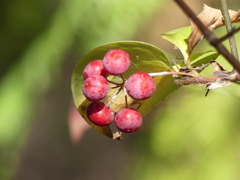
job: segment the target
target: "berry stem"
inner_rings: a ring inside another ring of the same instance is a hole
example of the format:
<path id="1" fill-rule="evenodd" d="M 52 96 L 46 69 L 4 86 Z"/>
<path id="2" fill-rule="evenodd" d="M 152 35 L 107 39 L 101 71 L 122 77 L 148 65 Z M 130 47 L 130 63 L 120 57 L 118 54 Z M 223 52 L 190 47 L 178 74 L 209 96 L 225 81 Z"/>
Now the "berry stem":
<path id="1" fill-rule="evenodd" d="M 125 86 L 123 89 L 124 89 L 125 102 L 125 103 L 127 109 L 128 107 L 127 94 Z"/>
<path id="2" fill-rule="evenodd" d="M 148 75 L 150 75 L 152 77 L 156 76 L 169 75 L 183 75 L 192 77 L 192 75 L 188 73 L 180 72 L 158 72 L 154 73 L 148 73 Z"/>
<path id="3" fill-rule="evenodd" d="M 109 102 L 108 104 L 107 102 L 107 106 L 111 106 L 109 105 L 115 100 L 117 96 L 121 91 L 123 88 L 124 87 L 120 87 L 117 93 L 113 96 Z"/>
<path id="4" fill-rule="evenodd" d="M 110 87 L 110 89 L 112 89 L 121 88 L 122 86 L 122 84 L 120 84 L 113 87 Z"/>
<path id="5" fill-rule="evenodd" d="M 117 86 L 112 88 L 122 87 L 123 87 L 123 86 L 125 82 L 125 80 L 123 76 L 121 74 L 120 76 L 122 80 L 122 82 L 121 83 L 117 83 L 109 80 L 107 79 L 108 82 L 115 85 Z"/>
<path id="6" fill-rule="evenodd" d="M 121 74 L 120 76 L 123 82 L 124 85 L 125 81 L 125 80 L 123 76 Z"/>
<path id="7" fill-rule="evenodd" d="M 121 87 L 123 83 L 118 83 L 111 81 L 107 79 L 108 82 L 112 84 L 116 85 L 116 87 Z"/>

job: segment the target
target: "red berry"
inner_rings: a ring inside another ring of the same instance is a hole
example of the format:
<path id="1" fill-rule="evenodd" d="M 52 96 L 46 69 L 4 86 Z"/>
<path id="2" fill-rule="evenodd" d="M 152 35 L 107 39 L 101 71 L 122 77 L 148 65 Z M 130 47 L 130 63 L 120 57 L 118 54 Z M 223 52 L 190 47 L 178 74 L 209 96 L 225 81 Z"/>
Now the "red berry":
<path id="1" fill-rule="evenodd" d="M 103 59 L 103 65 L 105 69 L 109 74 L 114 75 L 120 75 L 126 72 L 130 65 L 130 57 L 127 52 L 124 51 L 120 49 L 114 49 L 109 51 L 105 54 L 105 55 Z"/>
<path id="2" fill-rule="evenodd" d="M 86 110 L 87 115 L 90 121 L 95 124 L 99 126 L 107 126 L 112 123 L 113 119 L 114 119 L 114 115 L 113 111 L 102 102 L 93 102 L 89 104 Z"/>
<path id="3" fill-rule="evenodd" d="M 140 72 L 138 73 L 132 74 L 127 81 L 125 86 L 126 90 L 130 97 L 131 97 L 136 100 L 143 100 L 148 98 L 152 95 L 155 90 L 155 85 L 154 81 L 151 76 L 150 76 L 146 73 Z"/>
<path id="4" fill-rule="evenodd" d="M 83 72 L 84 79 L 88 78 L 89 76 L 96 75 L 101 75 L 105 77 L 107 76 L 107 73 L 103 67 L 103 65 L 102 60 L 95 60 L 91 62 L 85 67 L 85 68 Z"/>
<path id="5" fill-rule="evenodd" d="M 127 133 L 134 132 L 136 131 L 141 127 L 142 123 L 142 116 L 137 110 L 130 108 L 125 108 L 121 110 L 116 114 L 114 121 L 117 128 L 121 131 Z"/>
<path id="6" fill-rule="evenodd" d="M 99 75 L 93 75 L 89 77 L 84 81 L 83 87 L 82 89 L 83 93 L 88 100 L 93 101 L 97 101 L 102 99 L 107 95 L 108 89 L 108 81 L 103 76 Z"/>

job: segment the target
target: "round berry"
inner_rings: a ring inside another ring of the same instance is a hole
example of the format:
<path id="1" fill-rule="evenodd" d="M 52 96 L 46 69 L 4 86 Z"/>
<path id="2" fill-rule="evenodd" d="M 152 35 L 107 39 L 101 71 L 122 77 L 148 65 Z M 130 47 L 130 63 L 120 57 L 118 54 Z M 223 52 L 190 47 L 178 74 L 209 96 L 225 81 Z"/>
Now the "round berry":
<path id="1" fill-rule="evenodd" d="M 142 123 L 142 116 L 137 110 L 130 108 L 125 108 L 121 110 L 115 115 L 114 122 L 117 128 L 121 131 L 127 133 L 135 132 L 136 131 L 141 127 Z"/>
<path id="2" fill-rule="evenodd" d="M 105 69 L 109 74 L 114 75 L 120 75 L 127 71 L 130 65 L 130 57 L 128 53 L 120 49 L 115 49 L 108 51 L 105 55 L 103 59 L 103 65 Z"/>
<path id="3" fill-rule="evenodd" d="M 82 89 L 83 93 L 88 100 L 93 101 L 97 101 L 102 99 L 107 95 L 108 89 L 108 81 L 103 76 L 99 75 L 93 75 L 85 79 Z"/>
<path id="4" fill-rule="evenodd" d="M 105 77 L 107 76 L 107 73 L 103 67 L 103 65 L 102 60 L 95 60 L 91 62 L 85 67 L 85 68 L 83 72 L 84 79 L 85 79 L 93 75 L 101 75 Z"/>
<path id="5" fill-rule="evenodd" d="M 114 114 L 113 111 L 102 102 L 93 102 L 89 104 L 86 110 L 87 115 L 90 121 L 95 124 L 99 126 L 107 126 L 111 124 L 114 118 Z"/>
<path id="6" fill-rule="evenodd" d="M 151 76 L 150 76 L 146 73 L 140 72 L 138 73 L 132 74 L 127 81 L 125 86 L 126 90 L 130 97 L 131 97 L 136 100 L 143 100 L 148 98 L 152 95 L 155 90 L 155 85 L 154 81 Z"/>

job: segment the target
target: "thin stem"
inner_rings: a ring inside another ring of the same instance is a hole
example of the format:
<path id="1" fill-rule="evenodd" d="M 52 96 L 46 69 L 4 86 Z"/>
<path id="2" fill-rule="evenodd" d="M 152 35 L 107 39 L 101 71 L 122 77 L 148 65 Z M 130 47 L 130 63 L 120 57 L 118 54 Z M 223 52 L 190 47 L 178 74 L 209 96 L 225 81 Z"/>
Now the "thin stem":
<path id="1" fill-rule="evenodd" d="M 232 30 L 225 35 L 223 37 L 219 38 L 219 42 L 223 42 L 225 40 L 229 38 L 239 31 L 240 31 L 240 27 L 236 28 L 233 27 Z"/>
<path id="2" fill-rule="evenodd" d="M 230 17 L 228 8 L 226 0 L 220 0 L 221 2 L 222 7 L 222 11 L 224 18 L 224 22 L 226 26 L 227 32 L 229 33 L 231 32 L 233 28 L 232 29 L 232 25 Z M 237 47 L 236 43 L 235 38 L 236 37 L 233 36 L 229 37 L 229 45 L 230 43 L 231 52 L 235 58 L 239 61 L 239 59 Z M 233 68 L 233 72 L 237 71 L 235 70 L 237 69 Z"/>
<path id="3" fill-rule="evenodd" d="M 107 79 L 108 82 L 112 84 L 116 85 L 116 87 L 120 87 L 124 84 L 123 83 L 119 83 L 113 82 Z"/>
<path id="4" fill-rule="evenodd" d="M 120 87 L 117 92 L 114 96 L 113 95 L 111 99 L 107 104 L 107 106 L 111 106 L 110 105 L 116 98 L 123 88 L 124 87 Z"/>
<path id="5" fill-rule="evenodd" d="M 125 86 L 123 89 L 124 90 L 125 104 L 126 108 L 128 108 L 128 105 L 127 94 Z"/>
<path id="6" fill-rule="evenodd" d="M 156 76 L 171 75 L 179 75 L 192 76 L 190 77 L 194 76 L 188 73 L 180 72 L 157 72 L 153 73 L 149 73 L 147 74 L 153 77 Z"/>
<path id="7" fill-rule="evenodd" d="M 232 25 L 230 17 L 228 8 L 226 0 L 220 0 L 222 5 L 222 11 L 224 18 L 224 22 L 226 26 L 227 32 L 229 33 L 231 32 L 233 28 L 232 29 Z M 229 40 L 231 51 L 234 57 L 239 60 L 239 59 L 236 43 L 235 38 L 236 37 L 233 36 L 229 37 Z"/>
<path id="8" fill-rule="evenodd" d="M 219 39 L 215 36 L 215 34 L 210 31 L 197 17 L 191 9 L 181 0 L 174 0 L 183 10 L 192 20 L 198 27 L 200 30 L 204 35 L 210 44 L 214 46 L 220 54 L 222 54 L 236 70 L 240 75 L 240 64 L 236 58 L 225 48 L 223 44 L 219 43 Z"/>

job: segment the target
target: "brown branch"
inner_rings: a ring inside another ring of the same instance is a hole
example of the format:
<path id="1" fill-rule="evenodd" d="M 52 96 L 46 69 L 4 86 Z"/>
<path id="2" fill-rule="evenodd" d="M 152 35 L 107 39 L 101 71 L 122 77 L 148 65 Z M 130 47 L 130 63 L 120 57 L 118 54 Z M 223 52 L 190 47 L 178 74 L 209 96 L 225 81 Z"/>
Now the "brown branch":
<path id="1" fill-rule="evenodd" d="M 225 57 L 233 67 L 237 70 L 238 74 L 240 74 L 240 64 L 236 58 L 225 48 L 223 44 L 219 42 L 219 40 L 215 35 L 214 33 L 213 33 L 206 27 L 204 25 L 197 17 L 191 9 L 181 0 L 174 0 L 182 9 L 192 20 L 198 27 L 200 30 L 204 35 L 210 44 L 215 47 L 217 51 Z"/>
<path id="2" fill-rule="evenodd" d="M 217 40 L 220 42 L 222 42 L 227 39 L 234 35 L 236 33 L 240 31 L 240 27 L 236 28 L 233 27 L 232 30 L 222 37 Z"/>
<path id="3" fill-rule="evenodd" d="M 205 84 L 205 85 L 216 82 L 219 80 L 225 80 L 231 82 L 239 82 L 240 80 L 240 75 L 232 75 L 231 72 L 224 72 L 218 71 L 220 72 L 214 72 L 215 77 L 193 77 L 195 78 L 190 77 L 186 77 L 176 78 L 174 79 L 174 83 L 178 85 L 182 85 L 199 84 Z"/>
<path id="4" fill-rule="evenodd" d="M 221 79 L 218 77 L 198 77 L 194 78 L 184 77 L 182 78 L 178 78 L 174 79 L 174 83 L 178 85 L 183 85 L 198 84 L 207 84 L 211 83 L 216 82 L 217 79 Z"/>

